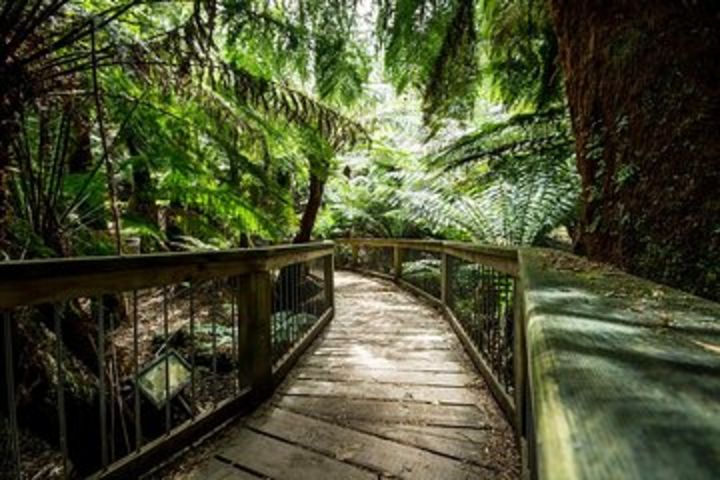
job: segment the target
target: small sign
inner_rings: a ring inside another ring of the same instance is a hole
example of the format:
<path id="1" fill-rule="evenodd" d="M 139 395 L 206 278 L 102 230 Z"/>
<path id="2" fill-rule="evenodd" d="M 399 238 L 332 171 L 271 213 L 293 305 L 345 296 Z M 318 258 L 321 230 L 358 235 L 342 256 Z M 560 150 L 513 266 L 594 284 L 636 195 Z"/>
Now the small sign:
<path id="1" fill-rule="evenodd" d="M 168 397 L 171 399 L 178 395 L 191 382 L 191 369 L 188 363 L 174 350 L 170 350 L 165 353 L 154 360 L 139 373 L 138 380 L 138 385 L 142 393 L 159 409 L 163 407 L 167 401 Z M 169 388 L 166 388 L 166 365 L 168 366 L 169 376 Z"/>

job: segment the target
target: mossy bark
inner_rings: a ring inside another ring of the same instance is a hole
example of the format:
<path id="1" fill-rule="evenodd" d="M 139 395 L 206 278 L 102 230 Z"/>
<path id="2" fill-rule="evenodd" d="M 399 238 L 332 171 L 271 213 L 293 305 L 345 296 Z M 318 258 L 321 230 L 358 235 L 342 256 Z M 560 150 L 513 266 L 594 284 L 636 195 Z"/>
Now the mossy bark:
<path id="1" fill-rule="evenodd" d="M 714 0 L 683 2 L 664 0 L 625 1 L 569 0 L 548 0 L 557 36 L 576 141 L 577 161 L 583 184 L 583 204 L 578 247 L 592 258 L 612 263 L 634 273 L 720 300 L 720 134 L 720 4 Z"/>

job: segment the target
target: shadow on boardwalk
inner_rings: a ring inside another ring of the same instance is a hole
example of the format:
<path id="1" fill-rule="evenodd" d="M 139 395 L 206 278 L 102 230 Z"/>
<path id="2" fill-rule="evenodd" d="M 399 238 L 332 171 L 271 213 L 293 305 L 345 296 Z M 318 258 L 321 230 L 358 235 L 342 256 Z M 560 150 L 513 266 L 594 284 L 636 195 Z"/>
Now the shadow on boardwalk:
<path id="1" fill-rule="evenodd" d="M 390 478 L 427 479 L 518 478 L 519 462 L 512 431 L 494 402 L 487 387 L 472 366 L 450 328 L 436 311 L 391 283 L 346 272 L 336 272 L 336 317 L 323 335 L 301 360 L 271 400 L 251 416 L 243 419 L 187 454 L 174 464 L 152 476 L 158 478 L 244 479 L 249 478 L 302 479 L 367 479 Z"/>

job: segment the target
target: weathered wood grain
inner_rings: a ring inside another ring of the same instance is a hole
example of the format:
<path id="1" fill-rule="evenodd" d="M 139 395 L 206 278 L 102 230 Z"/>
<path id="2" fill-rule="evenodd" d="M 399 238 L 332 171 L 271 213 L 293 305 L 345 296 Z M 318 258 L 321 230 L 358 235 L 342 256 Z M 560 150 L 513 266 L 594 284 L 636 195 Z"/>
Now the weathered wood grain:
<path id="1" fill-rule="evenodd" d="M 416 425 L 429 425 L 474 428 L 484 428 L 488 426 L 488 416 L 475 407 L 466 405 L 439 405 L 410 402 L 366 400 L 327 397 L 323 398 L 294 396 L 284 396 L 277 401 L 277 405 L 283 408 L 300 413 L 337 422 L 357 420 Z"/>
<path id="2" fill-rule="evenodd" d="M 377 475 L 347 463 L 293 444 L 244 428 L 239 430 L 227 447 L 224 448 L 216 455 L 224 460 L 241 465 L 264 476 L 276 479 L 318 479 L 377 480 Z"/>
<path id="3" fill-rule="evenodd" d="M 364 369 L 316 369 L 307 367 L 294 373 L 297 379 L 306 379 L 321 380 L 333 382 L 373 382 L 384 384 L 421 385 L 455 387 L 464 387 L 477 381 L 477 377 L 469 373 L 422 372 L 393 370 L 376 370 L 368 372 Z"/>
<path id="4" fill-rule="evenodd" d="M 262 478 L 261 477 L 235 467 L 228 463 L 212 458 L 203 467 L 201 471 L 194 475 L 194 478 L 201 480 L 256 480 Z"/>
<path id="5" fill-rule="evenodd" d="M 458 360 L 457 354 L 453 351 L 447 348 L 441 348 L 409 349 L 402 347 L 368 345 L 356 345 L 343 348 L 339 347 L 331 348 L 320 348 L 313 352 L 313 356 L 342 358 L 347 357 L 358 357 L 361 359 L 375 358 L 379 360 L 430 360 L 446 362 L 454 362 Z"/>
<path id="6" fill-rule="evenodd" d="M 295 442 L 346 462 L 351 462 L 390 476 L 420 480 L 485 478 L 494 473 L 493 471 L 400 443 L 319 420 L 280 409 L 274 409 L 264 416 L 252 420 L 248 423 L 253 429 Z"/>
<path id="7" fill-rule="evenodd" d="M 380 384 L 372 382 L 361 382 L 346 383 L 318 380 L 303 380 L 299 379 L 281 391 L 286 395 L 338 397 L 349 399 L 363 399 L 409 401 L 441 404 L 474 405 L 478 395 L 470 387 L 454 388 L 419 385 Z"/>
<path id="8" fill-rule="evenodd" d="M 395 359 L 395 361 L 389 361 L 381 359 L 365 358 L 359 356 L 337 357 L 310 356 L 300 362 L 299 367 L 327 368 L 328 369 L 354 367 L 360 367 L 372 370 L 395 370 L 416 371 L 437 372 L 460 373 L 467 371 L 466 367 L 459 362 L 449 361 L 434 361 L 430 359 Z"/>
<path id="9" fill-rule="evenodd" d="M 23 305 L 30 305 L 53 301 L 63 301 L 73 297 L 122 292 L 188 281 L 196 281 L 234 276 L 276 268 L 333 254 L 333 242 L 319 242 L 307 244 L 288 245 L 217 252 L 187 253 L 170 253 L 118 256 L 15 261 L 0 262 L 0 309 L 8 309 Z"/>
<path id="10" fill-rule="evenodd" d="M 445 427 L 422 426 L 356 421 L 352 421 L 345 424 L 353 429 L 397 441 L 410 446 L 440 454 L 466 462 L 491 468 L 501 471 L 508 469 L 506 462 L 512 462 L 512 452 L 514 448 L 512 441 L 508 442 L 508 436 L 500 434 L 491 428 L 485 429 L 476 429 Z M 510 454 L 507 458 L 497 454 L 507 450 Z"/>
<path id="11" fill-rule="evenodd" d="M 528 250 L 521 253 L 530 384 L 536 429 L 539 478 L 568 479 L 593 479 L 632 478 L 674 479 L 678 478 L 715 479 L 720 470 L 720 305 L 621 273 L 570 255 L 544 251 Z"/>

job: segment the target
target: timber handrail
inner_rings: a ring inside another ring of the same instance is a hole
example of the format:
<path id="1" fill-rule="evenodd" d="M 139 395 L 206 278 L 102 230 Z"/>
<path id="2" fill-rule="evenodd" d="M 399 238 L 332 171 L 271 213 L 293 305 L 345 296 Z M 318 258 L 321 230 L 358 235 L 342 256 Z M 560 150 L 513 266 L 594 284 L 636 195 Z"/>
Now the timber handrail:
<path id="1" fill-rule="evenodd" d="M 720 305 L 624 273 L 562 251 L 534 248 L 499 248 L 433 240 L 381 239 L 338 239 L 338 265 L 387 278 L 430 301 L 444 313 L 516 431 L 523 460 L 523 478 L 559 479 L 664 478 L 716 478 L 720 463 Z M 512 382 L 509 386 L 502 369 L 492 368 L 497 346 L 507 349 L 505 357 L 512 356 Z M 509 300 L 513 304 L 512 329 L 502 331 L 509 317 L 496 313 Z M 504 274 L 512 277 L 513 293 L 506 296 Z M 472 288 L 456 288 L 470 280 Z M 506 334 L 512 342 L 498 342 Z"/>
<path id="2" fill-rule="evenodd" d="M 202 252 L 186 252 L 113 256 L 29 260 L 0 262 L 0 311 L 22 305 L 39 304 L 72 296 L 95 295 L 116 291 L 139 289 L 191 280 L 203 280 L 229 275 L 238 275 L 268 270 L 332 254 L 334 246 L 332 241 L 284 245 L 256 248 Z"/>
<path id="3" fill-rule="evenodd" d="M 58 423 L 57 443 L 63 459 L 62 473 L 65 478 L 90 475 L 99 478 L 135 478 L 236 416 L 248 411 L 266 399 L 334 315 L 334 242 L 313 243 L 222 251 L 0 262 L 0 341 L 3 348 L 1 385 L 4 395 L 0 407 L 0 428 L 8 428 L 0 445 L 0 478 L 21 478 L 22 447 L 17 409 L 18 389 L 16 370 L 23 368 L 16 355 L 18 336 L 22 336 L 20 345 L 56 343 L 54 350 L 34 355 L 51 355 L 59 370 L 48 373 L 48 391 L 57 390 L 55 397 L 44 400 L 56 403 L 57 417 L 48 412 L 50 423 Z M 101 452 L 79 471 L 77 466 L 93 454 L 80 448 L 71 426 L 88 420 L 72 417 L 66 406 L 78 389 L 67 384 L 77 380 L 77 360 L 66 362 L 65 342 L 28 337 L 28 325 L 47 325 L 56 339 L 65 338 L 81 320 L 90 326 L 85 334 L 95 347 L 97 364 L 83 367 L 98 372 L 94 385 L 84 385 L 99 410 L 99 434 L 85 448 L 96 448 Z M 129 373 L 119 374 L 114 331 L 122 323 L 132 335 L 131 347 L 124 346 L 134 365 Z M 156 397 L 148 396 L 142 376 L 156 368 L 165 379 Z M 171 386 L 171 362 L 187 370 L 190 378 L 180 387 Z M 156 416 L 164 431 L 147 436 L 142 422 L 147 415 Z M 210 352 L 202 369 L 196 362 L 203 337 Z M 142 328 L 145 336 L 154 336 L 161 346 L 138 342 Z M 219 358 L 222 353 L 226 365 L 221 372 Z M 184 411 L 186 416 L 175 420 L 177 410 Z M 183 398 L 171 404 L 180 393 Z"/>
<path id="4" fill-rule="evenodd" d="M 518 252 L 517 248 L 483 245 L 452 241 L 415 239 L 390 239 L 368 238 L 339 238 L 334 241 L 339 245 L 347 245 L 355 248 L 363 246 L 378 248 L 382 247 L 419 250 L 440 253 L 450 253 L 462 258 L 466 258 L 470 261 L 481 262 L 497 265 L 498 270 L 517 276 L 517 264 Z"/>

